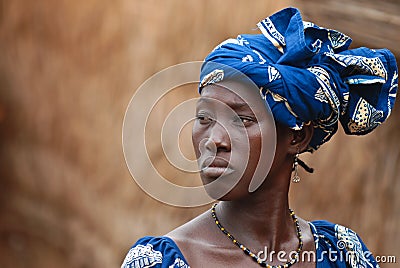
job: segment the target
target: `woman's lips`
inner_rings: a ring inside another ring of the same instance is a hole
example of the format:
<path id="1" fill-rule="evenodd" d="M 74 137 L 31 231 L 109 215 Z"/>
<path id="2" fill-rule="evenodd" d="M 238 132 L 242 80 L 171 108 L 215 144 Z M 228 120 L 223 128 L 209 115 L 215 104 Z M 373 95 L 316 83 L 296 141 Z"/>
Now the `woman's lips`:
<path id="1" fill-rule="evenodd" d="M 212 162 L 208 164 L 209 161 L 204 161 L 202 165 L 201 171 L 202 175 L 209 177 L 218 177 L 232 173 L 234 170 L 229 166 L 229 162 L 223 159 L 217 157 L 217 158 L 210 160 L 214 160 Z"/>
<path id="2" fill-rule="evenodd" d="M 201 172 L 204 176 L 216 178 L 221 176 L 231 174 L 234 170 L 228 167 L 213 167 L 209 166 L 202 169 Z"/>

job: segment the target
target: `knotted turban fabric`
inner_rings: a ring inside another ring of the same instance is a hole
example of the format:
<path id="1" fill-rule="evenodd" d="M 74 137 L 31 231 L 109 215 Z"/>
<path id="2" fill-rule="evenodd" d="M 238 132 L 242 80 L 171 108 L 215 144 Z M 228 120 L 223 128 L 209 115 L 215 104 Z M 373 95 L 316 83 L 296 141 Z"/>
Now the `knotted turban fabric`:
<path id="1" fill-rule="evenodd" d="M 314 134 L 309 146 L 310 151 L 318 149 L 320 145 L 329 140 L 337 130 L 339 120 L 347 134 L 362 135 L 370 132 L 387 119 L 390 114 L 394 104 L 398 86 L 398 72 L 395 56 L 387 49 L 371 49 L 363 47 L 349 50 L 351 38 L 335 30 L 322 28 L 312 23 L 303 21 L 300 12 L 295 8 L 286 8 L 261 21 L 257 25 L 262 34 L 240 35 L 235 39 L 228 39 L 217 46 L 206 58 L 201 69 L 199 90 L 208 85 L 230 78 L 234 75 L 233 69 L 246 75 L 259 87 L 260 92 L 272 111 L 275 120 L 295 130 L 300 130 L 305 123 L 313 122 Z"/>

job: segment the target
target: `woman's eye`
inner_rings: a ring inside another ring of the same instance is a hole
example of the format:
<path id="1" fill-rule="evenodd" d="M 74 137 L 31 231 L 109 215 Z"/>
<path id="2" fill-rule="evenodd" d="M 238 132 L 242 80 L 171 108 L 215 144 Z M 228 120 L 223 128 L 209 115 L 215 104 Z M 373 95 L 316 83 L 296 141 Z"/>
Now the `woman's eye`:
<path id="1" fill-rule="evenodd" d="M 197 115 L 196 118 L 200 123 L 201 124 L 206 124 L 212 122 L 213 119 L 210 117 L 206 115 Z"/>
<path id="2" fill-rule="evenodd" d="M 234 121 L 240 124 L 243 124 L 244 126 L 248 125 L 253 122 L 254 122 L 256 121 L 252 118 L 247 116 L 237 116 Z"/>
<path id="3" fill-rule="evenodd" d="M 252 122 L 252 119 L 244 117 L 242 117 L 240 118 L 243 123 L 248 123 Z"/>

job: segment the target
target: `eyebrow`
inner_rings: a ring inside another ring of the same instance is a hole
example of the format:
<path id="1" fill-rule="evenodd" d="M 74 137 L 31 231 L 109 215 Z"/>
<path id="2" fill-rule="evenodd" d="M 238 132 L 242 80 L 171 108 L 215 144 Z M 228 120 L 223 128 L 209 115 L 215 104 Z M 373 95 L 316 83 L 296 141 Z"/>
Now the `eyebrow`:
<path id="1" fill-rule="evenodd" d="M 247 108 L 250 106 L 245 102 L 223 102 L 219 100 L 211 98 L 210 98 L 203 97 L 198 100 L 198 103 L 204 102 L 207 103 L 213 103 L 211 102 L 215 101 L 219 102 L 224 103 L 234 110 L 238 110 L 243 108 Z"/>

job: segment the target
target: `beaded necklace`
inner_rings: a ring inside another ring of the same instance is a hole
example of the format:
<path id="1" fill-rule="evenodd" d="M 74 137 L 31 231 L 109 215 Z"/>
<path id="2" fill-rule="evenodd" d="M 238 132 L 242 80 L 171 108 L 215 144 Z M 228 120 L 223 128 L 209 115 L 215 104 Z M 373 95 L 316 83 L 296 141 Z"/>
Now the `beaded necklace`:
<path id="1" fill-rule="evenodd" d="M 302 235 L 298 220 L 293 210 L 289 209 L 292 218 L 296 228 L 297 234 L 299 241 L 298 249 L 297 249 L 295 257 L 291 259 L 283 265 L 273 266 L 275 265 L 270 265 L 260 258 L 249 249 L 242 244 L 233 237 L 221 224 L 217 217 L 215 210 L 217 203 L 212 206 L 211 210 L 211 214 L 216 224 L 221 231 L 237 246 L 242 249 L 245 254 L 249 256 L 262 267 L 273 268 L 287 268 L 298 262 L 300 253 L 303 247 Z"/>

